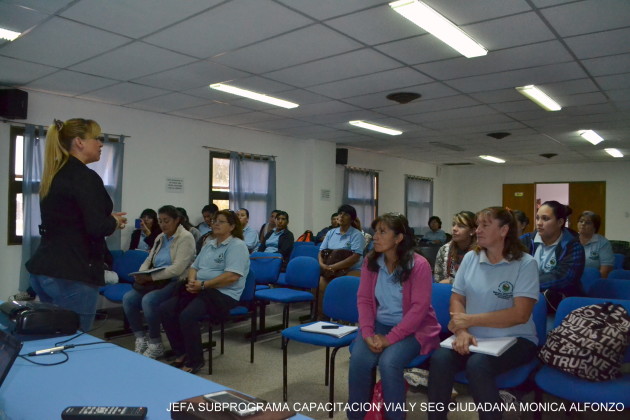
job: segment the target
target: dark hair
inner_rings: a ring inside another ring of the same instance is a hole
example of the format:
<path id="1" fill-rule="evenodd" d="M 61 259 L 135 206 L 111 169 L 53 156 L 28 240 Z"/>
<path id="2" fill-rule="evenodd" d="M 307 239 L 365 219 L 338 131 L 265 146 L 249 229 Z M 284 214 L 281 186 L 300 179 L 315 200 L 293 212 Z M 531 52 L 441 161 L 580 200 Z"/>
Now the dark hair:
<path id="1" fill-rule="evenodd" d="M 334 213 L 330 216 L 331 219 L 338 216 L 338 213 L 336 212 Z"/>
<path id="2" fill-rule="evenodd" d="M 526 214 L 522 211 L 520 210 L 512 210 L 512 212 L 517 221 L 525 225 L 529 225 L 530 221 Z"/>
<path id="3" fill-rule="evenodd" d="M 343 212 L 349 215 L 350 215 L 352 221 L 353 221 L 357 218 L 357 214 L 356 209 L 352 206 L 347 204 L 343 204 L 338 208 L 337 212 L 338 214 Z"/>
<path id="4" fill-rule="evenodd" d="M 240 220 L 234 211 L 230 210 L 221 210 L 216 212 L 214 219 L 216 219 L 219 215 L 223 215 L 226 217 L 227 221 L 230 225 L 234 226 L 234 229 L 231 234 L 234 237 L 244 240 L 243 229 Z"/>
<path id="5" fill-rule="evenodd" d="M 511 211 L 502 207 L 489 207 L 479 211 L 476 215 L 477 224 L 479 225 L 479 219 L 489 217 L 489 218 L 498 220 L 500 226 L 508 225 L 508 232 L 504 240 L 503 250 L 502 254 L 505 259 L 509 261 L 520 260 L 523 255 L 526 251 L 526 247 L 520 241 L 517 234 L 517 226 L 516 219 Z M 478 243 L 475 247 L 475 252 L 478 254 L 482 248 Z"/>
<path id="6" fill-rule="evenodd" d="M 431 222 L 434 220 L 438 222 L 438 227 L 440 228 L 442 227 L 442 223 L 441 219 L 437 216 L 431 216 L 428 221 L 428 225 L 430 226 Z"/>
<path id="7" fill-rule="evenodd" d="M 563 219 L 565 224 L 570 214 L 566 205 L 564 205 L 555 200 L 545 201 L 547 202 L 542 203 L 541 207 L 543 206 L 547 206 L 551 208 L 555 217 L 558 219 Z"/>
<path id="8" fill-rule="evenodd" d="M 289 216 L 287 212 L 280 210 L 275 210 L 276 214 L 276 218 L 281 215 L 286 216 L 287 222 L 289 222 Z"/>
<path id="9" fill-rule="evenodd" d="M 177 208 L 171 205 L 164 205 L 158 209 L 158 214 L 164 214 L 174 219 L 178 219 L 178 224 L 182 224 L 182 216 L 180 212 L 179 212 Z"/>
<path id="10" fill-rule="evenodd" d="M 601 225 L 601 217 L 597 214 L 591 211 L 585 211 L 583 212 L 582 212 L 578 220 L 578 221 L 583 218 L 581 217 L 586 217 L 590 219 L 592 222 L 594 226 L 595 233 L 598 233 L 599 230 Z"/>
<path id="11" fill-rule="evenodd" d="M 387 225 L 390 229 L 394 231 L 395 235 L 402 234 L 404 239 L 396 246 L 396 254 L 398 258 L 397 266 L 401 268 L 401 271 L 396 273 L 396 277 L 401 284 L 408 279 L 413 268 L 414 251 L 415 239 L 413 230 L 409 226 L 407 218 L 404 215 L 396 213 L 387 213 L 378 217 L 372 222 L 371 226 L 374 231 L 379 223 Z M 369 271 L 378 272 L 379 268 L 377 260 L 381 254 L 372 249 L 366 257 L 368 261 L 367 266 Z"/>
<path id="12" fill-rule="evenodd" d="M 355 228 L 360 231 L 364 230 L 362 228 L 362 227 L 360 219 L 357 217 L 352 221 L 351 226 Z"/>
<path id="13" fill-rule="evenodd" d="M 249 211 L 245 208 L 240 208 L 239 211 L 244 211 L 246 213 L 246 217 L 249 218 Z"/>
<path id="14" fill-rule="evenodd" d="M 180 213 L 181 217 L 181 223 L 184 227 L 188 231 L 193 227 L 189 220 L 189 218 L 185 209 L 181 207 L 176 207 L 177 211 Z"/>
<path id="15" fill-rule="evenodd" d="M 472 230 L 471 241 L 468 250 L 470 250 L 474 248 L 476 244 L 476 233 L 475 231 L 477 226 L 475 214 L 469 211 L 460 211 L 453 216 L 453 225 L 458 224 L 463 225 L 467 227 Z M 449 247 L 449 253 L 447 257 L 447 267 L 451 267 L 452 261 L 457 258 L 458 248 L 453 242 Z"/>
<path id="16" fill-rule="evenodd" d="M 219 210 L 217 205 L 213 203 L 206 205 L 203 207 L 201 212 L 202 214 L 208 212 L 206 213 L 214 214 Z"/>
<path id="17" fill-rule="evenodd" d="M 151 218 L 153 221 L 151 228 L 152 232 L 160 230 L 157 219 L 158 219 L 157 214 L 154 210 L 149 208 L 142 211 L 140 215 L 140 219 L 147 217 Z"/>
<path id="18" fill-rule="evenodd" d="M 275 209 L 271 211 L 270 215 L 274 213 L 276 213 L 276 216 L 278 212 L 281 212 L 281 210 Z"/>

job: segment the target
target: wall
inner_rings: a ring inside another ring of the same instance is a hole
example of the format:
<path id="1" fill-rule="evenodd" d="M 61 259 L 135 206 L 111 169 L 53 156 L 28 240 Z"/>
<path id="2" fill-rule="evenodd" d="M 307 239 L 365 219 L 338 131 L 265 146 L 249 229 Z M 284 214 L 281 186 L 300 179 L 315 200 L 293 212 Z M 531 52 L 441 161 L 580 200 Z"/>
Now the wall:
<path id="1" fill-rule="evenodd" d="M 606 223 L 609 239 L 630 240 L 630 196 L 628 192 L 627 181 L 630 176 L 630 164 L 612 161 L 605 163 L 597 163 L 545 165 L 521 167 L 485 166 L 459 167 L 441 167 L 441 183 L 448 186 L 435 195 L 437 201 L 441 201 L 439 208 L 444 210 L 444 218 L 461 210 L 477 211 L 487 206 L 502 205 L 502 184 L 514 183 L 559 182 L 588 181 L 606 181 Z"/>

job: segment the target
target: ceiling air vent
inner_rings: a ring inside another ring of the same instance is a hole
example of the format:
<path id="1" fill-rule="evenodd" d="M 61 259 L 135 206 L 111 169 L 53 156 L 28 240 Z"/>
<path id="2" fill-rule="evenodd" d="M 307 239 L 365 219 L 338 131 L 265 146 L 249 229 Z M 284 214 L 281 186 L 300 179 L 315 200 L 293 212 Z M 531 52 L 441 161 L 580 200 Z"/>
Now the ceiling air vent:
<path id="1" fill-rule="evenodd" d="M 401 104 L 405 104 L 410 102 L 421 97 L 421 95 L 417 93 L 411 92 L 396 92 L 390 94 L 385 97 L 388 99 L 397 102 Z"/>

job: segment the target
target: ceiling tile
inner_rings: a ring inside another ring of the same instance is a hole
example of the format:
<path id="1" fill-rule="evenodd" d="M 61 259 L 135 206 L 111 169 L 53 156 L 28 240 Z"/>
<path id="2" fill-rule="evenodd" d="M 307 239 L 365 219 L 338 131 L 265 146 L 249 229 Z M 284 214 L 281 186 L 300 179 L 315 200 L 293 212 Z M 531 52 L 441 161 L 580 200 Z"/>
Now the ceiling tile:
<path id="1" fill-rule="evenodd" d="M 113 51 L 71 67 L 74 70 L 110 78 L 125 78 L 119 80 L 131 80 L 140 77 L 176 67 L 196 60 L 193 58 L 140 42 L 133 42 L 133 43 L 117 49 Z"/>
<path id="2" fill-rule="evenodd" d="M 464 26 L 462 28 L 465 32 L 491 52 L 500 49 L 529 44 L 555 39 L 554 35 L 536 13 L 530 12 L 506 17 Z M 501 33 L 501 37 L 496 35 Z"/>
<path id="3" fill-rule="evenodd" d="M 247 113 L 247 110 L 233 106 L 215 102 L 208 105 L 206 105 L 179 110 L 171 112 L 171 114 L 181 116 L 208 120 L 223 116 L 229 116 Z"/>
<path id="4" fill-rule="evenodd" d="M 127 38 L 64 19 L 54 17 L 50 20 L 35 28 L 26 36 L 22 36 L 0 49 L 0 54 L 34 62 L 63 68 L 102 53 L 130 41 Z"/>
<path id="5" fill-rule="evenodd" d="M 248 44 L 311 24 L 313 21 L 269 0 L 231 0 L 211 10 L 168 28 L 146 38 L 147 42 L 166 48 L 178 51 L 201 58 L 208 58 L 212 56 L 230 51 Z"/>
<path id="6" fill-rule="evenodd" d="M 412 65 L 450 58 L 459 57 L 460 54 L 430 34 L 420 36 L 377 46 L 375 48 L 385 54 L 407 65 Z"/>
<path id="7" fill-rule="evenodd" d="M 33 89 L 45 91 L 63 95 L 68 95 L 72 96 L 98 89 L 118 83 L 117 81 L 113 80 L 66 70 L 62 70 L 55 73 L 36 80 L 26 85 L 25 87 Z"/>
<path id="8" fill-rule="evenodd" d="M 630 21 L 630 2 L 622 0 L 587 0 L 568 4 L 562 5 L 541 10 L 541 12 L 557 32 L 563 37 L 596 32 L 626 27 Z"/>
<path id="9" fill-rule="evenodd" d="M 354 106 L 337 101 L 330 101 L 328 102 L 324 102 L 304 105 L 297 108 L 289 109 L 284 109 L 278 108 L 268 111 L 273 114 L 285 116 L 289 118 L 299 118 L 303 116 L 307 116 L 339 113 L 359 110 Z"/>
<path id="10" fill-rule="evenodd" d="M 321 25 L 312 25 L 244 48 L 215 57 L 214 61 L 236 68 L 250 72 L 263 73 L 311 61 L 361 48 L 362 45 L 336 32 Z"/>
<path id="11" fill-rule="evenodd" d="M 67 6 L 67 5 L 76 0 L 1 0 L 5 3 L 13 4 L 22 7 L 30 9 L 44 13 L 51 14 Z"/>
<path id="12" fill-rule="evenodd" d="M 587 58 L 599 57 L 630 52 L 630 42 L 627 41 L 630 39 L 630 28 L 621 29 L 603 32 L 566 38 L 565 41 L 578 58 L 584 59 Z"/>
<path id="13" fill-rule="evenodd" d="M 437 11 L 457 25 L 465 25 L 471 23 L 514 14 L 532 10 L 525 0 L 467 0 L 463 2 L 460 0 L 424 0 L 424 2 L 432 7 Z"/>
<path id="14" fill-rule="evenodd" d="M 96 99 L 108 103 L 118 105 L 122 105 L 134 102 L 151 97 L 165 94 L 167 91 L 145 86 L 129 83 L 121 83 L 116 85 L 110 86 L 92 91 L 78 96 L 78 97 L 88 99 Z"/>
<path id="15" fill-rule="evenodd" d="M 621 89 L 625 89 L 630 88 L 630 77 L 628 73 L 624 74 L 596 77 L 595 79 L 598 84 L 605 90 Z"/>
<path id="16" fill-rule="evenodd" d="M 28 63 L 23 61 L 14 59 L 7 57 L 0 56 L 0 68 L 2 71 L 0 75 L 0 85 L 7 86 L 20 86 L 39 78 L 57 71 L 57 69 L 52 67 L 32 63 Z"/>
<path id="17" fill-rule="evenodd" d="M 97 27 L 103 27 L 104 22 L 108 30 L 134 38 L 141 37 L 186 18 L 221 2 L 221 0 L 190 0 L 174 2 L 170 0 L 143 0 L 123 1 L 82 0 L 62 12 L 62 16 Z M 94 13 L 96 8 L 99 13 Z"/>
<path id="18" fill-rule="evenodd" d="M 420 100 L 419 102 L 415 101 L 407 104 L 400 104 L 376 109 L 375 110 L 384 114 L 397 117 L 402 116 L 420 114 L 453 109 L 464 108 L 479 105 L 477 101 L 469 97 L 462 95 L 458 95 L 456 96 L 452 96 L 430 100 Z"/>
<path id="19" fill-rule="evenodd" d="M 17 32 L 21 33 L 41 22 L 48 17 L 48 14 L 38 12 L 35 10 L 3 2 L 0 5 L 0 27 Z M 1 40 L 2 43 L 5 40 Z"/>
<path id="20" fill-rule="evenodd" d="M 206 104 L 206 100 L 196 97 L 179 93 L 171 93 L 159 96 L 148 99 L 135 102 L 125 105 L 129 107 L 157 112 L 171 112 L 176 110 L 189 108 Z"/>
<path id="21" fill-rule="evenodd" d="M 345 0 L 340 2 L 339 0 L 278 0 L 288 7 L 299 11 L 308 15 L 317 20 L 325 20 L 334 17 L 350 13 L 377 5 L 382 4 L 384 0 Z"/>
<path id="22" fill-rule="evenodd" d="M 248 113 L 243 113 L 215 118 L 207 119 L 210 121 L 219 123 L 223 124 L 234 125 L 246 124 L 251 123 L 280 119 L 281 117 L 262 112 L 250 112 Z"/>
<path id="23" fill-rule="evenodd" d="M 425 101 L 429 99 L 433 99 L 448 96 L 453 96 L 457 94 L 457 92 L 441 83 L 428 83 L 420 85 L 405 87 L 397 90 L 408 92 L 420 93 L 422 97 L 410 103 L 416 103 L 420 101 Z M 386 98 L 387 93 L 379 92 L 347 98 L 344 98 L 344 102 L 350 103 L 357 106 L 365 108 L 378 108 L 393 105 L 391 106 L 396 106 L 396 102 L 393 101 Z"/>
<path id="24" fill-rule="evenodd" d="M 630 54 L 621 54 L 617 55 L 592 59 L 582 60 L 582 63 L 590 74 L 594 76 L 599 76 L 616 74 L 621 73 L 628 73 L 630 70 Z"/>
<path id="25" fill-rule="evenodd" d="M 242 78 L 250 76 L 250 74 L 214 63 L 207 61 L 198 61 L 184 66 L 138 78 L 132 81 L 136 83 L 157 87 L 173 90 L 186 90 L 194 88 L 203 87 L 207 88 L 209 84 L 224 82 L 228 82 L 234 79 Z"/>

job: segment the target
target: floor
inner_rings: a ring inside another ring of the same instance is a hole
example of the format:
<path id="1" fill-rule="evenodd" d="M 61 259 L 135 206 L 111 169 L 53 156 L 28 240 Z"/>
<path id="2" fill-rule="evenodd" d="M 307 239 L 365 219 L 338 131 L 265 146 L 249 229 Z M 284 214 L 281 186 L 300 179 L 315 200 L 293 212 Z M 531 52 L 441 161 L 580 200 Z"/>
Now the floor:
<path id="1" fill-rule="evenodd" d="M 243 322 L 226 326 L 225 354 L 220 355 L 217 346 L 213 353 L 213 375 L 207 375 L 207 367 L 197 375 L 270 402 L 282 403 L 282 355 L 280 333 L 272 333 L 259 338 L 255 346 L 255 363 L 249 364 L 249 343 L 244 334 L 249 331 L 249 322 Z M 328 389 L 324 383 L 325 349 L 291 341 L 289 347 L 288 364 L 288 402 L 290 407 L 299 409 L 302 414 L 315 419 L 328 419 L 328 413 L 322 405 L 328 402 Z M 543 414 L 543 419 L 563 420 L 570 419 L 624 420 L 629 418 L 630 408 L 620 412 L 606 412 L 589 410 L 580 412 L 575 411 L 569 412 L 572 403 L 545 395 L 546 410 Z M 345 403 L 348 397 L 347 380 L 349 353 L 347 349 L 341 349 L 337 355 L 335 382 L 335 402 Z M 408 413 L 407 418 L 412 420 L 427 419 L 426 407 L 427 403 L 426 387 L 411 387 L 407 396 Z M 459 394 L 456 399 L 457 410 L 449 415 L 450 420 L 465 420 L 478 418 L 476 408 L 464 385 L 455 385 Z M 92 335 L 103 337 L 105 331 L 117 329 L 122 325 L 122 311 L 115 307 L 108 309 L 108 319 L 96 322 Z M 528 403 L 528 411 L 504 413 L 504 419 L 533 419 L 533 391 L 521 396 L 522 401 Z M 273 325 L 281 322 L 281 307 L 271 305 L 267 312 L 267 325 Z M 290 315 L 292 325 L 296 324 L 298 317 L 308 313 L 308 306 L 292 306 Z M 116 344 L 133 350 L 133 335 L 112 339 Z M 346 419 L 345 412 L 336 411 L 333 419 Z M 217 329 L 213 337 L 218 343 L 219 335 Z"/>

